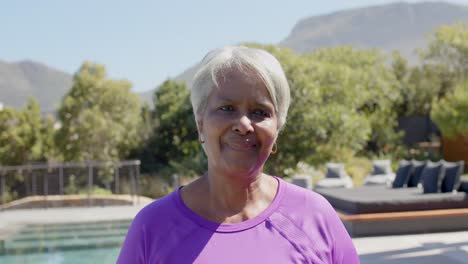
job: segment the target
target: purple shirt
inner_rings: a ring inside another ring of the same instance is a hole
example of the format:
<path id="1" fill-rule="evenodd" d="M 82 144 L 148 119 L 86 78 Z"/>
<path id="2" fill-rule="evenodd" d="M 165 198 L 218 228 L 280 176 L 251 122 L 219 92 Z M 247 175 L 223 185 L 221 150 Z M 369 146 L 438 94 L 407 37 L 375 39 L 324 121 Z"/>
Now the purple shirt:
<path id="1" fill-rule="evenodd" d="M 351 239 L 331 205 L 321 195 L 288 183 L 278 178 L 279 184 L 278 191 L 270 206 L 257 216 L 242 222 L 233 224 L 221 224 L 209 221 L 196 214 L 187 207 L 182 200 L 179 189 L 150 204 L 141 210 L 133 221 L 121 250 L 117 263 L 162 263 L 166 264 L 199 263 L 339 263 L 354 264 L 360 262 Z"/>

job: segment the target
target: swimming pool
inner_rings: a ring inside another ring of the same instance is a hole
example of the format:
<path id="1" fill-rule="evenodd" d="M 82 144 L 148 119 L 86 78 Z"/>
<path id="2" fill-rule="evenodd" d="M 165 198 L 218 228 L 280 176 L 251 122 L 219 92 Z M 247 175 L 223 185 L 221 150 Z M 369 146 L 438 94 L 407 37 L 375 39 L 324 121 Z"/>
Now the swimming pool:
<path id="1" fill-rule="evenodd" d="M 57 264 L 61 263 L 72 264 L 97 263 L 115 263 L 120 249 L 130 224 L 130 220 L 120 221 L 114 221 L 79 223 L 55 224 L 37 224 L 25 226 L 12 236 L 4 240 L 0 240 L 0 263 L 20 263 Z"/>

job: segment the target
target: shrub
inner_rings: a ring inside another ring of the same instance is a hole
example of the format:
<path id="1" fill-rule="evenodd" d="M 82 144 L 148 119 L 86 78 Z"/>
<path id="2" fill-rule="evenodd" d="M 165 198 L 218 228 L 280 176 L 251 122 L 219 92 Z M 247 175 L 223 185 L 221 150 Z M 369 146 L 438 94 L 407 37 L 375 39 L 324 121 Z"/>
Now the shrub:
<path id="1" fill-rule="evenodd" d="M 445 97 L 438 101 L 434 101 L 432 110 L 431 117 L 437 125 L 441 131 L 443 136 L 447 138 L 453 138 L 461 134 L 468 134 L 468 79 L 467 81 L 461 82 L 457 85 L 453 93 L 449 94 Z"/>

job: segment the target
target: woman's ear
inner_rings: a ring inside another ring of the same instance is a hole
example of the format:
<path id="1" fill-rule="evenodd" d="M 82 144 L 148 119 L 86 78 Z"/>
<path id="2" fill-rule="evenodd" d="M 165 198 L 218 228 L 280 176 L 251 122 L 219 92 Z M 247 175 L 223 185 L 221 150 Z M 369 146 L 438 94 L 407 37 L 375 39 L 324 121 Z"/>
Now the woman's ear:
<path id="1" fill-rule="evenodd" d="M 205 141 L 204 137 L 202 133 L 203 129 L 203 122 L 202 124 L 201 120 L 197 120 L 196 123 L 197 125 L 198 139 L 201 144 L 205 143 Z"/>
<path id="2" fill-rule="evenodd" d="M 195 122 L 197 123 L 197 127 L 198 137 L 201 137 L 203 133 L 203 121 L 198 119 Z"/>
<path id="3" fill-rule="evenodd" d="M 203 124 L 202 120 L 198 119 L 196 120 L 197 130 L 198 134 L 201 135 L 203 130 Z"/>

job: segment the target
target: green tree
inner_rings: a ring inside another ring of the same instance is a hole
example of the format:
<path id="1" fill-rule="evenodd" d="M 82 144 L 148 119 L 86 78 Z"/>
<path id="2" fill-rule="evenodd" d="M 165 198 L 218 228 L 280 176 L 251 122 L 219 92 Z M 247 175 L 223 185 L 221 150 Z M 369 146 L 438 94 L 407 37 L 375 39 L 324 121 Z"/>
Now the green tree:
<path id="1" fill-rule="evenodd" d="M 435 99 L 439 100 L 448 94 L 453 93 L 456 84 L 468 78 L 468 27 L 466 23 L 457 23 L 453 25 L 445 25 L 438 28 L 430 37 L 428 47 L 420 52 L 424 64 L 421 69 L 414 71 L 412 83 L 419 88 L 417 99 L 424 102 L 424 114 L 430 114 L 432 102 Z M 420 106 L 416 103 L 416 107 Z"/>
<path id="2" fill-rule="evenodd" d="M 405 59 L 397 52 L 393 52 L 393 61 L 391 67 L 393 73 L 398 84 L 398 88 L 400 95 L 400 100 L 396 102 L 395 107 L 398 117 L 419 115 L 428 116 L 431 110 L 431 105 L 434 98 L 440 98 L 444 96 L 447 91 L 451 89 L 452 83 L 454 79 L 443 65 L 430 64 L 426 64 L 419 66 L 410 67 Z"/>
<path id="3" fill-rule="evenodd" d="M 309 54 L 299 55 L 290 50 L 273 46 L 266 46 L 249 43 L 248 46 L 266 49 L 279 59 L 286 74 L 291 90 L 292 101 L 285 129 L 278 138 L 278 147 L 280 151 L 270 157 L 269 169 L 279 175 L 287 174 L 290 168 L 295 168 L 298 161 L 303 161 L 313 164 L 318 164 L 332 160 L 342 160 L 368 147 L 369 143 L 373 143 L 374 150 L 379 151 L 387 144 L 394 144 L 400 136 L 393 130 L 396 124 L 395 113 L 392 108 L 394 104 L 399 98 L 396 81 L 392 73 L 384 64 L 384 58 L 376 51 L 367 51 L 344 47 L 321 49 Z"/>
<path id="4" fill-rule="evenodd" d="M 199 160 L 203 164 L 203 155 L 201 150 L 189 96 L 189 91 L 184 83 L 171 80 L 166 80 L 161 86 L 157 88 L 153 96 L 154 108 L 152 115 L 152 121 L 153 129 L 148 141 L 140 152 L 140 156 L 143 164 L 153 164 L 151 165 L 144 165 L 143 170 L 154 170 L 164 168 L 177 168 L 180 170 L 185 170 L 185 173 L 194 174 L 201 173 L 202 168 L 202 164 L 197 165 L 191 160 Z M 188 168 L 193 165 L 193 169 Z"/>
<path id="5" fill-rule="evenodd" d="M 348 73 L 347 77 L 341 81 L 342 89 L 347 91 L 346 95 L 340 92 L 342 97 L 348 97 L 344 103 L 350 109 L 356 109 L 358 114 L 366 118 L 370 124 L 371 130 L 370 137 L 367 143 L 367 149 L 376 153 L 382 152 L 385 147 L 396 144 L 402 135 L 395 132 L 397 114 L 393 107 L 395 103 L 401 100 L 398 88 L 398 84 L 394 76 L 385 64 L 386 58 L 380 54 L 378 50 L 362 50 L 347 46 L 333 48 L 321 49 L 309 55 L 312 60 L 317 60 L 331 68 L 342 67 L 347 70 L 342 73 Z M 336 97 L 341 97 L 337 92 Z"/>
<path id="6" fill-rule="evenodd" d="M 63 160 L 61 151 L 56 145 L 55 138 L 55 134 L 58 128 L 59 124 L 54 116 L 48 115 L 43 118 L 43 125 L 41 130 L 42 140 L 42 159 L 48 161 L 54 161 Z"/>
<path id="7" fill-rule="evenodd" d="M 454 73 L 463 79 L 468 77 L 468 24 L 459 22 L 453 25 L 445 25 L 438 28 L 431 37 L 428 48 L 421 53 L 427 63 L 433 63 L 443 65 L 447 68 L 448 71 Z"/>
<path id="8" fill-rule="evenodd" d="M 41 133 L 43 125 L 42 123 L 40 107 L 35 99 L 30 99 L 28 103 L 24 109 L 20 111 L 12 108 L 6 107 L 0 110 L 0 164 L 9 165 L 19 165 L 31 161 L 40 160 L 42 157 L 42 137 Z"/>
<path id="9" fill-rule="evenodd" d="M 459 135 L 468 135 L 468 80 L 460 83 L 455 88 L 454 92 L 439 100 L 434 100 L 433 107 L 431 114 L 431 117 L 437 125 L 441 131 L 443 136 L 447 138 L 453 138 Z"/>
<path id="10" fill-rule="evenodd" d="M 58 112 L 58 116 L 61 126 L 56 135 L 57 145 L 62 150 L 63 160 L 70 161 L 98 160 L 103 161 L 118 160 L 126 157 L 129 153 L 141 140 L 138 133 L 141 124 L 140 103 L 138 96 L 130 91 L 131 85 L 128 81 L 119 81 L 108 79 L 106 75 L 105 67 L 102 65 L 85 62 L 74 76 L 72 88 L 64 98 Z"/>

